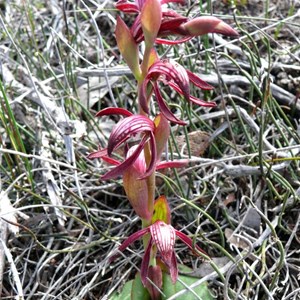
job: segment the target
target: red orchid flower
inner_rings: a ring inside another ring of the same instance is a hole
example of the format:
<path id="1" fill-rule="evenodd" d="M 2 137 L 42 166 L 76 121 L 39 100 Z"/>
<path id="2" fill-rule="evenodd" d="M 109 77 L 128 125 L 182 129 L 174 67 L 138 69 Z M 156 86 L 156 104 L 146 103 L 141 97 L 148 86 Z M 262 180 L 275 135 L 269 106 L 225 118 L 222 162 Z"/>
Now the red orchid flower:
<path id="1" fill-rule="evenodd" d="M 169 168 L 182 168 L 189 164 L 189 160 L 187 159 L 179 159 L 181 160 L 163 161 L 159 161 L 157 160 L 155 167 L 156 171 Z M 96 151 L 91 153 L 86 157 L 89 159 L 93 159 L 100 158 L 104 160 L 106 162 L 112 165 L 117 166 L 119 167 L 122 163 L 119 161 L 109 156 L 108 157 L 107 148 L 103 148 L 105 149 L 99 149 Z M 120 170 L 116 171 L 116 174 L 112 177 L 107 173 L 101 177 L 102 180 L 106 180 L 117 177 L 118 176 L 123 174 L 123 173 L 128 170 L 123 168 L 120 172 Z M 146 178 L 145 173 L 140 171 L 140 176 L 136 178 L 137 180 Z M 136 167 L 137 158 L 132 164 Z M 141 156 L 143 154 L 142 150 L 137 157 Z M 137 164 L 142 165 L 140 161 Z M 145 170 L 145 168 L 141 168 L 141 169 Z"/>
<path id="2" fill-rule="evenodd" d="M 188 164 L 187 160 L 159 162 L 159 159 L 169 136 L 169 128 L 166 120 L 159 114 L 153 121 L 146 117 L 141 115 L 134 115 L 126 109 L 120 108 L 112 108 L 108 107 L 100 111 L 95 115 L 98 117 L 114 114 L 125 116 L 125 118 L 118 122 L 116 126 L 114 127 L 108 141 L 108 148 L 100 149 L 90 154 L 86 157 L 90 159 L 100 158 L 111 165 L 115 165 L 116 167 L 102 176 L 101 179 L 104 180 L 115 178 L 121 175 L 132 166 L 136 166 L 139 175 L 136 180 L 146 178 L 156 170 L 173 167 L 178 168 L 183 167 Z M 124 161 L 122 162 L 112 157 L 114 150 L 124 143 L 132 136 L 137 135 L 138 134 L 142 134 L 141 140 L 138 145 L 126 151 Z M 142 161 L 143 149 L 148 140 L 150 144 L 151 158 L 148 168 L 146 168 L 146 163 Z"/>
<path id="3" fill-rule="evenodd" d="M 229 36 L 237 36 L 239 35 L 237 31 L 235 30 L 229 25 L 223 21 L 216 17 L 212 16 L 201 16 L 187 21 L 186 23 L 182 24 L 178 30 L 178 34 L 180 35 L 193 37 L 203 35 L 209 33 L 217 33 Z"/>
<path id="4" fill-rule="evenodd" d="M 111 134 L 108 140 L 108 145 L 106 149 L 99 150 L 88 155 L 88 159 L 100 158 L 112 164 L 117 166 L 111 170 L 101 177 L 102 180 L 106 180 L 115 178 L 123 174 L 125 170 L 129 168 L 136 160 L 139 156 L 148 141 L 149 141 L 150 145 L 151 155 L 151 160 L 147 169 L 140 179 L 145 178 L 154 172 L 155 168 L 156 158 L 156 145 L 154 137 L 154 132 L 155 126 L 153 122 L 148 118 L 144 116 L 140 115 L 131 115 L 118 122 L 113 129 Z M 133 153 L 128 157 L 121 163 L 113 158 L 111 157 L 114 150 L 118 148 L 122 144 L 126 142 L 129 138 L 138 134 L 142 134 L 141 140 Z M 110 112 L 113 112 L 115 109 L 110 108 Z M 102 111 L 99 115 L 105 115 Z"/>
<path id="5" fill-rule="evenodd" d="M 146 286 L 149 269 L 149 264 L 152 251 L 158 252 L 162 261 L 167 267 L 169 269 L 171 278 L 173 283 L 175 283 L 178 277 L 178 272 L 176 256 L 174 249 L 175 244 L 176 236 L 192 250 L 196 253 L 194 249 L 192 239 L 183 233 L 177 230 L 172 226 L 162 221 L 159 220 L 154 223 L 148 227 L 142 229 L 136 232 L 130 236 L 119 246 L 118 250 L 122 252 L 131 244 L 135 242 L 136 240 L 149 233 L 150 233 L 150 239 L 146 248 L 141 267 L 141 280 L 144 286 Z M 199 251 L 206 254 L 199 246 L 195 245 L 195 248 Z M 116 254 L 109 259 L 112 261 L 120 254 Z"/>
<path id="6" fill-rule="evenodd" d="M 151 7 L 149 14 L 143 14 L 143 7 L 153 0 L 136 0 L 134 3 L 126 0 L 121 0 L 116 3 L 116 8 L 125 13 L 136 13 L 138 14 L 131 28 L 132 35 L 136 42 L 139 43 L 145 39 L 145 29 L 142 25 L 144 19 L 146 15 L 154 17 L 155 15 L 154 10 L 157 10 L 156 14 L 161 16 L 161 20 L 152 21 L 153 30 L 155 31 L 152 38 L 155 38 L 156 43 L 165 44 L 177 44 L 185 42 L 196 36 L 203 35 L 209 33 L 218 33 L 230 36 L 238 36 L 238 33 L 230 26 L 221 20 L 213 16 L 201 16 L 191 20 L 177 13 L 173 10 L 167 9 L 161 5 L 172 2 L 182 3 L 185 1 L 179 0 L 165 0 L 157 1 L 156 8 L 152 7 L 152 3 L 148 6 Z M 161 37 L 170 36 L 168 35 L 182 36 L 184 37 L 176 40 L 168 40 L 160 38 Z"/>
<path id="7" fill-rule="evenodd" d="M 182 36 L 182 38 L 174 40 L 168 40 L 160 38 L 156 38 L 156 43 L 163 44 L 167 44 L 171 45 L 183 43 L 193 38 L 194 37 L 204 35 L 210 33 L 217 33 L 222 34 L 228 36 L 238 36 L 238 32 L 229 25 L 223 21 L 213 16 L 202 16 L 192 19 L 187 19 L 183 21 L 177 26 L 176 25 L 180 20 L 179 16 L 171 19 L 167 18 L 161 22 L 160 30 L 158 32 L 158 36 L 161 37 L 172 35 L 173 36 Z M 140 36 L 135 38 L 136 42 L 144 38 Z"/>
<path id="8" fill-rule="evenodd" d="M 183 67 L 177 63 L 169 60 L 159 60 L 152 64 L 148 71 L 147 75 L 141 87 L 139 102 L 143 110 L 148 114 L 148 100 L 151 95 L 147 95 L 147 88 L 149 83 L 152 84 L 154 93 L 156 97 L 157 102 L 160 109 L 165 118 L 174 123 L 185 125 L 186 123 L 180 120 L 173 114 L 165 103 L 160 92 L 158 85 L 158 81 L 162 81 L 166 84 L 170 86 L 180 94 L 184 96 L 186 100 L 194 103 L 198 105 L 209 107 L 214 107 L 216 103 L 210 102 L 206 102 L 195 97 L 190 95 L 190 89 L 189 85 L 191 81 L 195 86 L 196 86 L 204 90 L 210 90 L 214 88 L 208 84 L 193 73 L 187 70 Z"/>

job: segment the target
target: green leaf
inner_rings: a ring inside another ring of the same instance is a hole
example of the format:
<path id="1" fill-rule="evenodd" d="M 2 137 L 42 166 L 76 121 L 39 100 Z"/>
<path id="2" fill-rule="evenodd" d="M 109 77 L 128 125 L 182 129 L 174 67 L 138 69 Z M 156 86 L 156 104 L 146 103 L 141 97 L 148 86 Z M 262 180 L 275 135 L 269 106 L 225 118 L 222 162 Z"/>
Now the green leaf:
<path id="1" fill-rule="evenodd" d="M 194 300 L 195 298 L 195 293 L 200 299 L 207 300 L 211 300 L 215 299 L 212 295 L 207 285 L 207 283 L 201 283 L 203 284 L 197 286 L 193 288 L 193 292 L 187 290 L 185 293 L 177 297 L 176 296 L 176 300 Z M 185 290 L 186 288 L 183 284 L 178 281 L 174 284 L 172 283 L 171 278 L 169 274 L 163 273 L 163 290 L 164 296 L 162 296 L 162 300 L 167 299 L 178 292 L 182 290 Z M 194 283 L 200 279 L 198 278 L 190 277 L 185 275 L 181 275 L 178 277 L 186 286 L 190 286 Z"/>
<path id="2" fill-rule="evenodd" d="M 111 295 L 110 300 L 150 300 L 150 296 L 147 290 L 143 285 L 141 281 L 140 274 L 138 273 L 135 278 L 136 279 L 127 282 L 122 289 L 121 292 L 116 292 Z"/>
<path id="3" fill-rule="evenodd" d="M 111 295 L 110 300 L 130 300 L 131 298 L 131 292 L 132 288 L 133 280 L 129 281 L 124 285 L 124 286 L 121 292 L 115 292 Z"/>
<path id="4" fill-rule="evenodd" d="M 150 300 L 150 296 L 147 290 L 143 285 L 141 281 L 140 273 L 138 273 L 135 278 L 132 285 L 131 296 L 131 300 Z"/>

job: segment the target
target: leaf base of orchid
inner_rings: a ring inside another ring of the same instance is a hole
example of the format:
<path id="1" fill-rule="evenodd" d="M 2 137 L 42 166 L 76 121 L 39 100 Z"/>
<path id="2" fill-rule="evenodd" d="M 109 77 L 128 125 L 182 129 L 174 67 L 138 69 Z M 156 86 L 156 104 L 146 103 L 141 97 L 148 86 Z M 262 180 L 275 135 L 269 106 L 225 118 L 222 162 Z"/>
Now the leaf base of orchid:
<path id="1" fill-rule="evenodd" d="M 186 290 L 184 294 L 182 294 L 176 297 L 176 300 L 192 300 L 196 299 L 211 300 L 215 299 L 210 291 L 206 282 L 199 285 L 187 291 L 185 286 L 190 286 L 199 280 L 199 278 L 191 277 L 187 275 L 179 275 L 177 282 L 173 285 L 170 275 L 167 273 L 163 272 L 162 280 L 163 280 L 162 292 L 160 297 L 152 300 L 164 300 L 169 298 L 179 292 Z M 127 282 L 124 286 L 121 292 L 116 292 L 111 295 L 110 300 L 150 300 L 151 298 L 149 293 L 146 288 L 142 284 L 140 275 L 138 272 L 135 279 Z M 189 273 L 193 271 L 193 270 L 183 265 L 180 265 L 179 268 L 183 273 Z M 194 296 L 197 295 L 197 298 Z"/>
<path id="2" fill-rule="evenodd" d="M 114 292 L 109 299 L 112 300 L 151 300 L 150 295 L 147 290 L 143 285 L 141 281 L 140 273 L 137 273 L 135 279 L 127 282 L 125 284 L 120 292 Z"/>
<path id="3" fill-rule="evenodd" d="M 187 275 L 179 275 L 177 282 L 173 285 L 170 274 L 163 273 L 163 290 L 162 288 L 163 294 L 161 300 L 167 299 L 181 291 L 185 291 L 184 293 L 176 297 L 176 300 L 192 300 L 196 299 L 209 300 L 214 300 L 215 298 L 210 291 L 206 282 L 203 283 L 195 287 L 190 289 L 185 289 L 200 280 L 199 278 L 191 277 Z M 179 269 L 184 271 L 184 273 L 190 273 L 194 270 L 180 264 Z"/>

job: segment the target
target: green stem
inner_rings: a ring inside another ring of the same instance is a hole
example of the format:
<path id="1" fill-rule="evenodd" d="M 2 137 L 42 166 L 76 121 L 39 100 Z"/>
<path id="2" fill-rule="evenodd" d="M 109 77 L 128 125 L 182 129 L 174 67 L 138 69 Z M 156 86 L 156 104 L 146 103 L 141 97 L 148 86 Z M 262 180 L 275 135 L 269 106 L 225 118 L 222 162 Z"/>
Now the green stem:
<path id="1" fill-rule="evenodd" d="M 142 78 L 143 79 L 139 82 L 142 82 L 146 76 L 147 75 L 149 63 L 152 49 L 152 47 L 147 47 L 146 45 L 145 50 L 143 57 L 143 60 L 141 64 Z"/>
<path id="2" fill-rule="evenodd" d="M 154 172 L 146 179 L 147 181 L 148 193 L 148 206 L 147 208 L 151 215 L 153 214 L 154 207 L 155 191 L 155 172 Z M 152 48 L 146 46 L 146 47 L 141 65 L 142 76 L 138 82 L 138 98 L 141 89 L 140 89 L 143 82 L 147 74 L 148 70 L 149 63 L 151 55 Z M 152 154 L 150 150 L 150 146 L 148 142 L 144 149 L 145 160 L 147 165 L 150 163 Z M 142 220 L 142 226 L 143 228 L 147 227 L 151 225 L 151 219 L 149 220 L 144 220 L 146 219 Z M 145 236 L 143 240 L 144 244 L 144 247 L 146 247 L 148 243 L 149 237 Z M 139 114 L 147 116 L 147 115 L 139 105 Z"/>

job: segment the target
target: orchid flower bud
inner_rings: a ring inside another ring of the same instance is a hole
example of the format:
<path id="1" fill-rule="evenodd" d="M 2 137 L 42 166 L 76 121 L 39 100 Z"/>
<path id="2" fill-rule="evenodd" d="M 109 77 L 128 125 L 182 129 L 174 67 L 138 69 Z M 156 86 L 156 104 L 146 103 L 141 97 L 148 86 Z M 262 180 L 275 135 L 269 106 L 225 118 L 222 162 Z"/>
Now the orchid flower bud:
<path id="1" fill-rule="evenodd" d="M 232 28 L 232 27 L 221 20 L 213 16 L 202 16 L 197 18 L 196 18 L 189 21 L 181 25 L 180 27 L 182 30 L 184 35 L 191 36 L 198 36 L 203 35 L 209 33 L 219 33 L 224 35 L 233 36 L 238 36 L 238 35 L 237 31 Z"/>
<path id="2" fill-rule="evenodd" d="M 162 15 L 162 10 L 160 0 L 146 0 L 143 5 L 141 13 L 141 23 L 144 36 L 146 45 L 146 47 L 151 48 L 155 42 L 156 39 L 161 25 Z"/>

